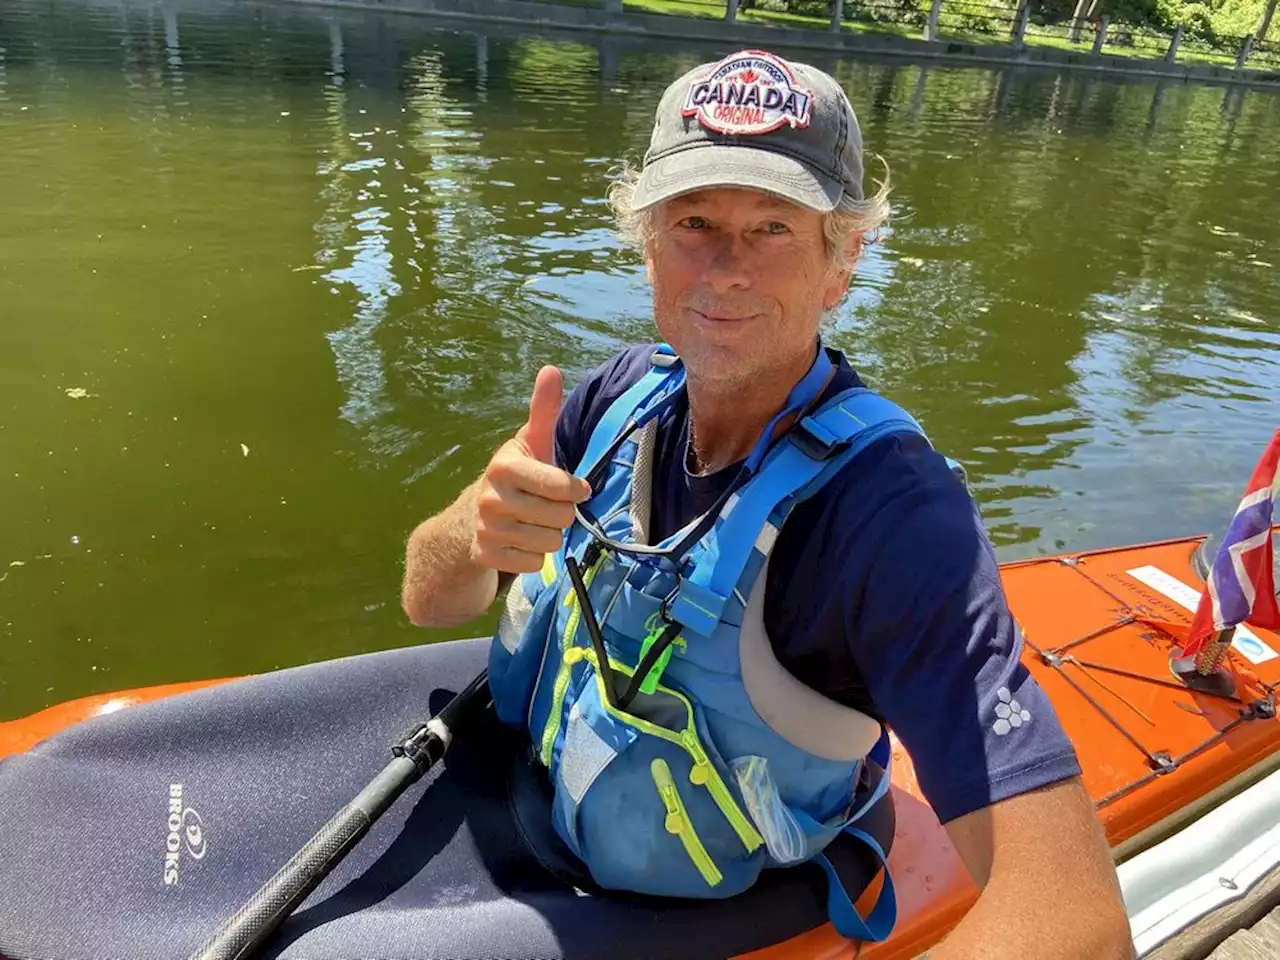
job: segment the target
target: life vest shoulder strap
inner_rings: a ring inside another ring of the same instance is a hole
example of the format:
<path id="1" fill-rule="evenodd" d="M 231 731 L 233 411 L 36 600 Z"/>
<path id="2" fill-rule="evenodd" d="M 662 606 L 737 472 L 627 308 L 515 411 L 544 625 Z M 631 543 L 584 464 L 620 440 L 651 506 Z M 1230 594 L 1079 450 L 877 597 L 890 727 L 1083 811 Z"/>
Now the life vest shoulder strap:
<path id="1" fill-rule="evenodd" d="M 864 447 L 894 432 L 916 432 L 928 440 L 927 435 L 919 423 L 906 410 L 863 386 L 849 389 L 836 397 L 819 412 L 801 420 L 793 440 L 811 456 L 820 459 L 825 459 L 837 453 L 844 437 L 841 427 L 847 428 L 850 423 L 864 423 L 870 426 L 857 435 L 857 441 Z M 943 455 L 948 466 L 967 487 L 967 475 L 964 466 L 951 457 Z"/>
<path id="2" fill-rule="evenodd" d="M 769 519 L 779 505 L 790 498 L 794 503 L 812 496 L 840 470 L 875 442 L 895 432 L 913 432 L 925 436 L 922 428 L 903 408 L 866 388 L 860 386 L 839 393 L 794 425 L 764 460 L 759 473 L 726 504 L 692 573 L 684 579 L 670 608 L 672 618 L 698 632 L 711 633 L 749 565 L 770 553 L 779 530 Z"/>
<path id="3" fill-rule="evenodd" d="M 922 427 L 909 413 L 895 403 L 865 387 L 853 387 L 834 396 L 817 411 L 801 419 L 788 438 L 812 459 L 822 461 L 838 455 L 844 447 L 855 444 L 860 451 L 884 436 L 896 432 L 914 432 L 927 437 Z"/>
<path id="4" fill-rule="evenodd" d="M 640 379 L 610 404 L 593 430 L 582 459 L 575 467 L 574 474 L 585 478 L 606 455 L 612 455 L 611 448 L 615 441 L 633 422 L 642 424 L 661 410 L 667 399 L 684 383 L 685 371 L 679 358 L 668 344 L 659 343 L 651 357 L 650 368 Z"/>

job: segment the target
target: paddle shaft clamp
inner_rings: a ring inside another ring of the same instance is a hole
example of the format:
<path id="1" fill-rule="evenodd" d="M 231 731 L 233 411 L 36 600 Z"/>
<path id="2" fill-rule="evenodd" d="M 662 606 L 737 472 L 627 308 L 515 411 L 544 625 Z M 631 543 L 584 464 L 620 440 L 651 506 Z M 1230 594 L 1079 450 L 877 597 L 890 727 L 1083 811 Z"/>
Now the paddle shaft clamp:
<path id="1" fill-rule="evenodd" d="M 394 758 L 233 915 L 227 919 L 209 939 L 191 955 L 188 960 L 246 960 L 340 862 L 401 793 L 428 771 L 445 755 L 464 711 L 488 686 L 487 671 L 483 671 L 433 718 L 416 726 L 403 741 L 392 748 Z"/>
<path id="2" fill-rule="evenodd" d="M 483 670 L 471 683 L 448 702 L 438 715 L 415 726 L 402 742 L 392 747 L 393 756 L 406 758 L 413 762 L 418 769 L 419 775 L 424 774 L 443 757 L 452 741 L 453 732 L 464 712 L 487 687 L 488 679 L 487 670 Z"/>

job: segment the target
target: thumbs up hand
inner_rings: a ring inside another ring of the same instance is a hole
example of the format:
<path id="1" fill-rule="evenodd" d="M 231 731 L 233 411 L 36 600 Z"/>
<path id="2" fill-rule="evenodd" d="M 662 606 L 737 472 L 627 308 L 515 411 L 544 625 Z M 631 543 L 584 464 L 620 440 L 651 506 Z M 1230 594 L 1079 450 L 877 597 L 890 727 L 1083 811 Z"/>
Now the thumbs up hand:
<path id="1" fill-rule="evenodd" d="M 495 452 L 481 479 L 476 496 L 475 535 L 470 553 L 474 561 L 502 572 L 535 572 L 542 567 L 544 555 L 560 548 L 563 532 L 574 522 L 574 505 L 588 499 L 592 492 L 586 481 L 554 465 L 554 432 L 563 396 L 563 376 L 555 366 L 544 366 L 535 380 L 527 422 Z"/>

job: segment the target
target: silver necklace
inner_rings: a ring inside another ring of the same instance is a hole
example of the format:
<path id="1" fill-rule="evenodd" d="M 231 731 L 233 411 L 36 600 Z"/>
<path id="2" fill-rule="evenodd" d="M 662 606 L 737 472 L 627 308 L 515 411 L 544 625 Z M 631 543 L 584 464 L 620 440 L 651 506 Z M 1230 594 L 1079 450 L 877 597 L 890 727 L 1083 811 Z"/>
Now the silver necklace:
<path id="1" fill-rule="evenodd" d="M 702 461 L 696 449 L 696 443 L 692 416 L 689 418 L 689 433 L 686 460 L 686 468 L 695 475 L 702 475 L 709 470 L 709 465 Z"/>

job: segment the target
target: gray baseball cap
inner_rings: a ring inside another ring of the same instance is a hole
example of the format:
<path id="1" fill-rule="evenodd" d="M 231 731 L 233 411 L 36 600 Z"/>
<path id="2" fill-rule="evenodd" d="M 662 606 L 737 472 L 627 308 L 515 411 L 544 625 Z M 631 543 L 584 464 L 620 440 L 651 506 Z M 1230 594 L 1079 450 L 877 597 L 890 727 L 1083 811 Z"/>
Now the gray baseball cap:
<path id="1" fill-rule="evenodd" d="M 864 198 L 861 133 L 853 109 L 843 89 L 830 75 L 811 65 L 789 61 L 767 51 L 744 50 L 689 70 L 666 89 L 658 105 L 651 140 L 632 202 L 636 210 L 687 192 L 710 187 L 739 187 L 760 189 L 821 212 L 832 211 L 844 195 L 860 200 Z"/>

